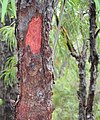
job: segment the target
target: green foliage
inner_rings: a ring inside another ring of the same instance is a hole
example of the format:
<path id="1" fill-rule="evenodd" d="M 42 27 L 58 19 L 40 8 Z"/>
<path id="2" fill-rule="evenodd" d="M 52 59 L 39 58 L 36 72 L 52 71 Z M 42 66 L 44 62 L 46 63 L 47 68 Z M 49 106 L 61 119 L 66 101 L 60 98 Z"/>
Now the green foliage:
<path id="1" fill-rule="evenodd" d="M 9 17 L 13 17 L 12 16 L 16 18 L 16 11 L 15 0 L 1 0 L 0 2 L 2 6 L 1 15 L 1 21 L 4 25 L 5 21 L 5 16 L 8 14 Z"/>
<path id="2" fill-rule="evenodd" d="M 5 79 L 4 80 L 5 85 L 6 83 L 6 86 L 11 86 L 12 87 L 15 83 L 16 85 L 17 79 L 17 73 L 16 75 L 17 71 L 17 67 L 14 65 L 17 65 L 17 56 L 16 55 L 8 58 L 6 63 L 5 66 L 4 70 L 2 71 L 2 75 L 0 77 L 1 78 Z"/>
<path id="3" fill-rule="evenodd" d="M 67 47 L 66 42 L 67 44 L 66 34 L 67 32 L 67 37 L 68 37 L 71 43 L 73 43 L 75 49 L 76 49 L 79 55 L 81 51 L 84 43 L 85 42 L 89 40 L 89 16 L 88 12 L 89 6 L 89 1 L 79 0 L 67 0 L 64 12 L 63 19 L 60 31 L 59 37 L 55 51 L 53 62 L 54 66 L 55 80 L 53 100 L 55 111 L 54 109 L 53 116 L 53 120 L 77 120 L 78 118 L 78 98 L 77 93 L 79 81 L 78 71 L 77 64 L 74 59 L 70 56 L 70 53 Z M 96 115 L 96 120 L 99 120 L 100 118 L 100 112 L 99 108 L 100 104 L 100 90 L 99 92 L 100 84 L 100 77 L 98 77 L 97 84 L 97 89 L 95 98 L 95 102 L 94 115 Z M 53 47 L 53 41 L 55 40 L 55 36 L 57 28 L 56 23 L 56 18 L 54 15 L 52 25 L 53 27 L 51 32 L 50 33 L 50 42 L 52 49 Z M 90 65 L 88 61 L 89 54 L 89 50 L 88 52 L 86 64 L 87 85 L 88 86 L 89 86 L 89 82 L 90 76 L 89 71 L 90 73 Z M 56 13 L 59 19 L 62 3 L 60 0 L 57 7 L 55 10 Z M 100 15 L 97 8 L 97 22 L 98 30 L 100 27 Z M 98 35 L 97 40 L 97 44 L 98 52 L 100 55 L 100 35 Z M 62 30 L 63 26 L 66 31 L 66 33 Z M 96 4 L 98 9 L 98 1 Z M 99 72 L 100 70 L 100 65 L 99 67 Z"/>
<path id="4" fill-rule="evenodd" d="M 17 70 L 17 66 L 16 68 L 17 60 L 17 56 L 15 50 L 16 52 L 17 45 L 17 41 L 15 35 L 15 25 L 16 24 L 12 23 L 8 26 L 4 26 L 1 28 L 0 29 L 0 41 L 2 41 L 6 42 L 8 46 L 10 51 L 14 53 L 15 53 L 15 55 L 8 58 L 5 64 L 4 71 L 3 69 L 1 76 L 0 74 L 0 78 L 3 78 L 4 80 L 4 82 L 7 88 L 9 86 L 14 86 L 12 85 L 16 84 L 17 80 L 17 74 L 16 76 Z M 4 25 L 5 23 L 5 19 L 6 15 L 10 20 L 11 16 L 13 18 L 15 17 L 16 19 L 16 13 L 15 0 L 2 0 L 0 1 L 2 8 L 2 10 L 0 14 L 1 14 L 1 21 Z"/>
<path id="5" fill-rule="evenodd" d="M 69 62 L 69 59 L 67 62 L 67 67 L 65 68 L 63 76 L 62 76 L 55 81 L 54 90 L 53 101 L 55 109 L 53 113 L 53 120 L 77 120 L 78 116 L 78 99 L 77 95 L 78 85 L 78 74 L 77 76 L 78 72 L 77 73 L 78 69 L 78 68 L 75 67 L 77 66 L 74 59 L 72 57 Z"/>
<path id="6" fill-rule="evenodd" d="M 15 5 L 15 0 L 11 0 L 11 4 L 13 13 L 16 19 L 16 5 L 15 7 L 16 3 Z"/>
<path id="7" fill-rule="evenodd" d="M 96 6 L 97 12 L 99 10 L 100 12 L 100 1 L 98 0 L 94 0 L 96 4 Z"/>
<path id="8" fill-rule="evenodd" d="M 16 49 L 17 44 L 14 32 L 15 31 L 15 27 L 7 26 L 4 27 L 0 29 L 0 34 L 1 32 L 2 36 L 0 39 L 1 41 L 5 41 L 8 45 L 11 51 L 14 49 Z"/>
<path id="9" fill-rule="evenodd" d="M 78 99 L 77 94 L 79 78 L 78 73 L 78 69 L 76 61 L 71 57 L 70 58 L 70 53 L 68 49 L 66 43 L 67 45 L 66 32 L 65 34 L 61 27 L 59 37 L 55 51 L 53 65 L 54 63 L 55 80 L 53 100 L 54 105 L 55 109 L 53 113 L 53 120 L 77 120 L 78 118 Z M 88 5 L 88 0 L 84 1 L 85 0 L 67 0 L 64 12 L 62 24 L 66 30 L 69 39 L 76 49 L 79 55 L 82 48 L 83 43 L 88 40 L 89 36 L 89 26 Z M 0 78 L 4 78 L 4 83 L 8 86 L 13 86 L 17 81 L 16 75 L 17 71 L 16 65 L 17 63 L 17 56 L 15 55 L 9 58 L 8 58 L 1 76 L 0 77 Z M 15 33 L 15 26 L 4 26 L 4 27 L 0 29 L 0 32 L 2 36 L 0 39 L 1 41 L 5 41 L 8 45 L 11 51 L 15 50 L 17 45 L 15 36 L 14 31 Z M 0 0 L 1 6 L 2 4 L 1 15 L 1 22 L 5 24 L 5 16 L 9 16 L 9 18 L 14 17 L 12 18 L 16 18 L 16 13 L 15 0 Z M 94 111 L 97 120 L 100 120 L 100 91 L 97 91 L 96 94 L 95 101 L 95 106 Z M 55 15 L 53 18 L 52 26 L 53 24 L 53 29 L 50 34 L 50 43 L 53 49 L 53 43 L 55 38 L 55 34 L 57 29 Z M 95 0 L 97 8 L 97 25 L 99 29 L 100 27 L 100 4 L 99 0 Z M 59 0 L 58 6 L 55 10 L 55 12 L 59 19 L 62 4 L 62 0 Z M 100 55 L 100 35 L 98 35 L 97 40 L 97 44 L 98 52 Z M 89 64 L 87 59 L 86 65 L 86 69 L 87 79 L 89 79 Z M 99 75 L 97 82 L 97 90 L 100 88 L 100 83 L 99 81 L 100 77 Z M 3 102 L 1 98 L 0 101 L 0 105 L 4 103 Z M 99 72 L 100 70 L 100 64 L 99 66 Z M 89 80 L 87 82 L 89 85 Z"/>
<path id="10" fill-rule="evenodd" d="M 6 13 L 8 2 L 8 0 L 3 0 L 2 3 L 2 10 L 1 14 L 2 12 L 1 18 L 1 22 L 4 22 L 4 18 Z"/>
<path id="11" fill-rule="evenodd" d="M 1 41 L 5 41 L 8 45 L 11 51 L 12 51 L 17 48 L 17 43 L 14 32 L 15 30 L 15 26 L 11 27 L 12 26 L 5 26 L 0 29 L 0 33 L 2 36 L 0 38 Z"/>

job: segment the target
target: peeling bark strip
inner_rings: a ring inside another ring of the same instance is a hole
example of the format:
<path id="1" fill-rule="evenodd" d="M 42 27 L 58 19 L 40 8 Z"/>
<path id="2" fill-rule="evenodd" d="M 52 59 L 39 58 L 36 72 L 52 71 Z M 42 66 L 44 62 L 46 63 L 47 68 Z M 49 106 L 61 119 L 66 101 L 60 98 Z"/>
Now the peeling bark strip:
<path id="1" fill-rule="evenodd" d="M 96 30 L 96 8 L 94 0 L 90 0 L 90 7 L 89 12 L 90 18 L 89 22 L 90 20 L 90 58 L 91 66 L 90 73 L 91 71 L 90 76 L 90 82 L 89 91 L 87 103 L 87 120 L 94 120 L 93 111 L 93 106 L 94 98 L 96 87 L 96 82 L 98 70 L 98 55 L 96 49 L 96 40 L 95 36 Z"/>
<path id="2" fill-rule="evenodd" d="M 16 35 L 18 42 L 18 76 L 19 82 L 20 98 L 18 103 L 16 107 L 16 120 L 51 120 L 52 118 L 52 110 L 53 112 L 52 106 L 52 102 L 51 100 L 52 94 L 53 78 L 51 56 L 52 52 L 49 45 L 49 32 L 51 28 L 51 23 L 53 12 L 53 0 L 46 0 L 45 2 L 41 2 L 41 3 L 36 0 L 18 0 L 17 5 L 17 13 L 18 23 L 16 27 Z"/>

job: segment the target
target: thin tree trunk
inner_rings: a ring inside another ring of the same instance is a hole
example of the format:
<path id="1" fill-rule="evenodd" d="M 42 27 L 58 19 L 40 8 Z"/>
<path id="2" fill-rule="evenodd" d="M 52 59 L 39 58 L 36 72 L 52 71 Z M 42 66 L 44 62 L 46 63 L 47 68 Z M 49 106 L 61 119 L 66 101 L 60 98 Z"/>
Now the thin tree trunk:
<path id="1" fill-rule="evenodd" d="M 78 120 L 86 120 L 86 56 L 82 55 L 83 56 L 79 58 L 78 66 L 79 70 L 79 76 L 80 80 L 79 87 L 78 95 L 79 101 L 79 116 Z"/>
<path id="2" fill-rule="evenodd" d="M 83 45 L 83 47 L 80 55 L 78 55 L 78 54 L 72 43 L 70 44 L 69 38 L 68 37 L 66 33 L 67 45 L 69 50 L 73 58 L 74 57 L 78 63 L 78 67 L 79 77 L 79 90 L 77 92 L 78 97 L 79 101 L 79 109 L 78 120 L 86 120 L 86 93 L 87 95 L 86 88 L 86 60 L 88 45 L 86 41 Z"/>
<path id="3" fill-rule="evenodd" d="M 52 110 L 53 112 L 51 98 L 52 96 L 53 78 L 51 56 L 52 52 L 49 45 L 49 32 L 51 28 L 51 23 L 53 12 L 53 0 L 46 0 L 45 2 L 41 2 L 34 0 L 18 0 L 17 5 L 17 11 L 18 23 L 16 29 L 16 34 L 18 42 L 18 74 L 19 84 L 20 96 L 19 101 L 16 107 L 16 120 L 51 120 L 52 118 Z"/>
<path id="4" fill-rule="evenodd" d="M 97 28 L 96 23 L 96 8 L 94 0 L 90 0 L 90 7 L 89 12 L 90 18 L 89 22 L 90 20 L 90 61 L 91 65 L 90 74 L 90 82 L 89 91 L 87 103 L 87 120 L 93 120 L 95 119 L 93 115 L 93 110 L 94 98 L 96 87 L 96 83 L 98 68 L 98 55 L 96 49 L 96 40 L 95 36 L 96 32 L 96 26 Z"/>

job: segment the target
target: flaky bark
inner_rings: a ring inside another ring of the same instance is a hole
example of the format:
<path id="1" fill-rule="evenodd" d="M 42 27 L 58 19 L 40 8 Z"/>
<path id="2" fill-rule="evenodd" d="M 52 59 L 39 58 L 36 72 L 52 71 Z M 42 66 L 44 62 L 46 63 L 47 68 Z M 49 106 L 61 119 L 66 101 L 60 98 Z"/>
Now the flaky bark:
<path id="1" fill-rule="evenodd" d="M 52 94 L 53 78 L 51 56 L 52 52 L 49 45 L 49 32 L 51 28 L 51 23 L 53 12 L 53 0 L 46 0 L 45 2 L 41 2 L 34 0 L 18 0 L 17 5 L 17 11 L 18 23 L 16 29 L 16 34 L 18 42 L 18 76 L 19 82 L 20 96 L 19 101 L 16 107 L 16 120 L 51 120 L 52 116 L 52 110 L 53 112 L 51 98 Z"/>

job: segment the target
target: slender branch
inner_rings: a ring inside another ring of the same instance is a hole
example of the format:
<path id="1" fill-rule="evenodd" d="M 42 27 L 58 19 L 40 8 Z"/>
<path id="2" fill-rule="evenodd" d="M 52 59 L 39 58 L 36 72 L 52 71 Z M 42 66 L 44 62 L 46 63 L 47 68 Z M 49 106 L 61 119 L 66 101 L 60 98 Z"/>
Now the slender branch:
<path id="1" fill-rule="evenodd" d="M 54 14 L 56 18 L 56 25 L 58 28 L 59 20 L 57 14 L 54 12 Z"/>
<path id="2" fill-rule="evenodd" d="M 62 28 L 63 30 L 66 34 L 67 46 L 72 56 L 72 57 L 76 58 L 77 61 L 79 57 L 79 55 L 77 53 L 76 48 L 75 50 L 74 46 L 72 42 L 71 43 L 69 37 L 67 33 L 67 31 L 63 26 Z"/>
<path id="3" fill-rule="evenodd" d="M 95 37 L 95 40 L 98 35 L 100 31 L 100 30 L 99 28 L 95 34 L 94 39 Z"/>
<path id="4" fill-rule="evenodd" d="M 70 41 L 68 36 L 66 28 L 61 26 L 61 28 L 66 35 L 67 43 L 68 48 L 72 56 L 76 58 L 77 60 L 78 58 L 78 56 L 76 50 L 73 45 Z M 56 21 L 56 25 L 59 26 L 59 20 L 57 15 L 55 13 Z"/>
<path id="5" fill-rule="evenodd" d="M 53 52 L 52 56 L 54 57 L 54 54 L 57 43 L 59 35 L 59 33 L 60 29 L 63 16 L 64 9 L 66 0 L 64 0 L 61 11 L 60 16 L 60 18 L 58 26 L 55 37 L 54 43 Z"/>

